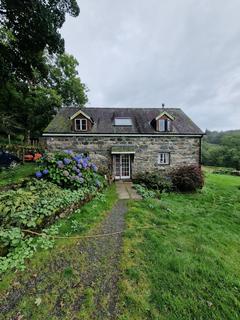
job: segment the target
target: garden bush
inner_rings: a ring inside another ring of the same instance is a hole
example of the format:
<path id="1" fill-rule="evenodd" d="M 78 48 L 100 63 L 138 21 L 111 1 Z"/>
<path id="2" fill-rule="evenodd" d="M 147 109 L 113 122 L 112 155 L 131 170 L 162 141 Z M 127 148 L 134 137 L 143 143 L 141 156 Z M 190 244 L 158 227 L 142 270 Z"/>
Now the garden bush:
<path id="1" fill-rule="evenodd" d="M 105 182 L 104 178 L 99 174 L 97 172 L 97 166 L 91 162 L 91 158 L 82 154 L 76 154 L 70 150 L 66 150 L 61 153 L 50 154 L 52 153 L 47 154 L 39 161 L 40 165 L 40 170 L 36 174 L 37 179 L 44 179 L 54 183 L 60 186 L 65 188 L 78 189 L 82 187 L 90 187 L 95 186 L 101 188 Z"/>
<path id="2" fill-rule="evenodd" d="M 144 185 L 145 186 L 150 189 L 156 190 L 160 192 L 164 192 L 163 191 L 167 192 L 171 191 L 172 187 L 172 183 L 170 178 L 157 171 L 156 172 L 150 173 L 145 173 L 138 176 L 136 178 L 134 181 L 138 184 Z"/>
<path id="3" fill-rule="evenodd" d="M 183 166 L 173 170 L 170 174 L 173 186 L 176 191 L 185 192 L 194 192 L 203 187 L 204 183 L 204 180 L 202 172 L 200 167 L 198 166 L 193 165 L 191 166 Z"/>
<path id="4" fill-rule="evenodd" d="M 63 189 L 52 183 L 42 180 L 39 181 L 35 179 L 26 184 L 25 187 L 5 192 L 0 195 L 0 227 L 8 228 L 9 226 L 14 227 L 35 228 L 41 225 L 52 216 L 72 204 L 80 202 L 90 195 L 97 192 L 97 186 L 83 187 L 77 190 Z"/>
<path id="5" fill-rule="evenodd" d="M 52 234 L 56 232 L 56 226 L 54 225 L 43 230 L 60 215 L 72 212 L 76 208 L 84 201 L 91 196 L 97 194 L 98 188 L 95 184 L 89 187 L 83 186 L 76 190 L 62 188 L 48 181 L 33 179 L 32 181 L 26 182 L 24 186 L 16 190 L 11 190 L 0 194 L 0 274 L 13 268 L 24 268 L 24 262 L 26 258 L 30 258 L 38 248 L 43 248 L 47 249 L 53 245 L 53 240 L 48 237 L 49 231 Z M 45 234 L 45 236 L 35 237 L 28 233 L 26 229 L 31 231 L 37 231 Z"/>
<path id="6" fill-rule="evenodd" d="M 139 195 L 141 195 L 143 199 L 155 198 L 156 197 L 156 193 L 154 191 L 150 190 L 147 189 L 147 188 L 140 184 L 134 184 L 134 187 Z"/>

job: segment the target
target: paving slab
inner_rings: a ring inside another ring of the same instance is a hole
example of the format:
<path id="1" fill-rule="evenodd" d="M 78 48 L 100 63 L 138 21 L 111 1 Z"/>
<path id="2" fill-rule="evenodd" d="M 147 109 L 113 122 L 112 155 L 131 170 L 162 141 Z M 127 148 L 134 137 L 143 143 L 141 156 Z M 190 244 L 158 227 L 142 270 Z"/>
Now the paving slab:
<path id="1" fill-rule="evenodd" d="M 117 181 L 116 184 L 117 191 L 119 198 L 119 199 L 124 200 L 131 199 L 135 200 L 139 200 L 142 199 L 141 197 L 136 191 L 133 187 L 133 183 L 131 182 Z"/>

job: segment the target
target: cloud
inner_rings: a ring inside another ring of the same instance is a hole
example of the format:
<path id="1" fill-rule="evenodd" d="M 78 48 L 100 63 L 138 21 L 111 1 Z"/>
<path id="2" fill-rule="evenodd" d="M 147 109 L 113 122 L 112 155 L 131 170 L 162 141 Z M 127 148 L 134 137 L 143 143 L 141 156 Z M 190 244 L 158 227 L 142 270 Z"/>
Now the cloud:
<path id="1" fill-rule="evenodd" d="M 66 46 L 66 50 L 74 55 L 79 61 L 79 74 L 90 90 L 89 94 L 90 106 L 139 106 L 158 107 L 164 102 L 167 106 L 182 107 L 202 129 L 208 128 L 221 130 L 239 128 L 240 118 L 240 22 L 239 18 L 240 4 L 239 0 L 204 0 L 200 1 L 192 0 L 171 0 L 167 1 L 151 0 L 124 0 L 120 1 L 100 0 L 83 0 L 79 2 L 81 12 L 79 18 L 68 18 L 62 31 Z"/>

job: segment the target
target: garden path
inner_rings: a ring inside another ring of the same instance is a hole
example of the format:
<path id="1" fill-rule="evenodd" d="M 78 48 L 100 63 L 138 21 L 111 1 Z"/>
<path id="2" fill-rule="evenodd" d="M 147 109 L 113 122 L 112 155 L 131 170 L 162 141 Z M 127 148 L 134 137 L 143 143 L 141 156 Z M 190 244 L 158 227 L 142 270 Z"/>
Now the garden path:
<path id="1" fill-rule="evenodd" d="M 141 197 L 136 191 L 133 187 L 133 186 L 132 182 L 125 182 L 121 180 L 116 182 L 116 187 L 119 199 L 123 199 L 128 200 L 126 199 L 140 200 L 141 198 Z"/>

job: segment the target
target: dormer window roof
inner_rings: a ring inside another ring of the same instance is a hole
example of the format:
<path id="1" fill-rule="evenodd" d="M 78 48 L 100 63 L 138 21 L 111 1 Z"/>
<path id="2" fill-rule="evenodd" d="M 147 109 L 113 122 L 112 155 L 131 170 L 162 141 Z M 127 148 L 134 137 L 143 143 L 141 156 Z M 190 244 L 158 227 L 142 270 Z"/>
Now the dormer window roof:
<path id="1" fill-rule="evenodd" d="M 173 121 L 174 119 L 174 117 L 167 112 L 165 111 L 163 112 L 155 118 L 157 119 L 155 120 L 159 120 L 159 119 L 164 117 L 165 118 L 166 117 Z"/>
<path id="2" fill-rule="evenodd" d="M 160 114 L 160 115 L 156 117 L 156 130 L 162 132 L 168 132 L 172 131 L 172 122 L 174 119 L 174 117 L 170 115 L 170 114 L 165 111 Z"/>
<path id="3" fill-rule="evenodd" d="M 92 117 L 89 117 L 86 113 L 81 110 L 78 111 L 71 116 L 70 119 L 71 120 L 75 119 L 76 117 L 81 115 L 92 122 L 94 121 L 90 118 Z"/>
<path id="4" fill-rule="evenodd" d="M 132 119 L 128 117 L 115 117 L 114 121 L 114 125 L 117 126 L 132 126 Z"/>

